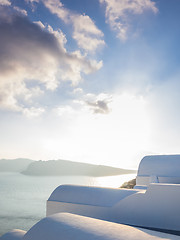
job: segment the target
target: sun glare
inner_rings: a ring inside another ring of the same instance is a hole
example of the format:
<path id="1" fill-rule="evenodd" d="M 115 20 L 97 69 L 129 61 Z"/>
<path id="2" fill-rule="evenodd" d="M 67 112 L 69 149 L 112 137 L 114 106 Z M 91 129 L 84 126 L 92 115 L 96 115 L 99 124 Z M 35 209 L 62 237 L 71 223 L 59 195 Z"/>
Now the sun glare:
<path id="1" fill-rule="evenodd" d="M 64 112 L 65 116 L 60 116 L 66 118 L 72 117 L 73 121 L 69 122 L 68 129 L 64 130 L 64 134 L 59 134 L 56 138 L 44 140 L 44 147 L 48 153 L 49 157 L 56 159 L 61 157 L 64 159 L 68 159 L 76 161 L 89 162 L 100 164 L 124 167 L 135 167 L 139 162 L 139 158 L 135 159 L 135 158 L 139 152 L 144 152 L 147 148 L 148 139 L 150 132 L 150 123 L 145 100 L 141 97 L 125 94 L 113 96 L 112 101 L 109 105 L 110 111 L 108 114 L 94 114 L 90 111 L 83 108 L 76 111 L 68 112 Z M 56 126 L 58 133 L 58 127 Z M 134 160 L 137 160 L 135 164 Z"/>

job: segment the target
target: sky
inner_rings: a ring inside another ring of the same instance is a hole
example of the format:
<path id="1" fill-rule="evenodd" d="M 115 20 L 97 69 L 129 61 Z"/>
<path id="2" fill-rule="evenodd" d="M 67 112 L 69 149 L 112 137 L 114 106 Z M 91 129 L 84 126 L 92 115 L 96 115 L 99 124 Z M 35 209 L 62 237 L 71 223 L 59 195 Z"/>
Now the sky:
<path id="1" fill-rule="evenodd" d="M 51 0 L 0 0 L 0 158 L 30 158 L 36 160 L 61 159 L 128 168 L 137 168 L 142 157 L 151 154 L 180 154 L 180 67 L 180 13 L 180 0 Z"/>

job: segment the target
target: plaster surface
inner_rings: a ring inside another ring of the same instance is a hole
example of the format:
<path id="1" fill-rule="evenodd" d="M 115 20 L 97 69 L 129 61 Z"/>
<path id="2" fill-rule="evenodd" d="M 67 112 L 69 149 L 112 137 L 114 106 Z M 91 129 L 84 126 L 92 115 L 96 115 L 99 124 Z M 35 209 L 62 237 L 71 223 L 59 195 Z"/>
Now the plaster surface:
<path id="1" fill-rule="evenodd" d="M 30 229 L 24 236 L 23 240 L 84 240 L 133 240 L 141 240 L 139 239 L 148 240 L 162 240 L 160 239 L 166 240 L 170 239 L 175 240 L 179 239 L 179 237 L 163 233 L 161 233 L 144 229 L 137 228 L 115 223 L 100 220 L 81 216 L 76 215 L 67 213 L 59 213 L 46 218 L 42 220 L 37 224 Z"/>

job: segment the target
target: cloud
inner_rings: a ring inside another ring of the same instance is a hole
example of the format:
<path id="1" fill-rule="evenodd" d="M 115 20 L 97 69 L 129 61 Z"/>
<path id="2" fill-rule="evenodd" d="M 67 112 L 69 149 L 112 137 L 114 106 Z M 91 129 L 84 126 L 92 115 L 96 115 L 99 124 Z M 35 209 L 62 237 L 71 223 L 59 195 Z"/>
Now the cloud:
<path id="1" fill-rule="evenodd" d="M 22 14 L 23 15 L 27 16 L 27 11 L 16 6 L 15 5 L 14 10 L 15 10 Z"/>
<path id="2" fill-rule="evenodd" d="M 33 2 L 38 3 L 39 3 L 39 0 L 24 0 L 28 3 L 35 3 Z"/>
<path id="3" fill-rule="evenodd" d="M 85 95 L 83 100 L 86 106 L 88 106 L 93 113 L 96 114 L 106 114 L 110 113 L 111 109 L 108 104 L 112 102 L 112 96 L 108 94 L 103 93 L 97 94 L 99 95 L 91 94 L 90 93 Z"/>
<path id="4" fill-rule="evenodd" d="M 88 108 L 88 111 L 93 112 L 95 114 L 107 114 L 111 112 L 111 107 L 110 109 L 109 105 L 112 101 L 112 96 L 108 94 L 102 93 L 101 93 L 97 95 L 91 93 L 87 93 L 89 94 L 82 95 L 80 100 L 75 100 L 74 102 L 80 105 L 81 105 L 84 110 Z"/>
<path id="5" fill-rule="evenodd" d="M 75 99 L 71 100 L 67 103 L 56 108 L 54 108 L 54 112 L 56 113 L 60 116 L 71 118 L 71 120 L 76 116 L 80 114 L 80 113 L 86 115 L 90 117 L 91 116 L 93 117 L 94 114 L 102 115 L 111 113 L 111 105 L 113 100 L 111 95 L 109 94 L 102 93 L 95 95 L 97 94 L 89 93 L 83 93 L 82 89 L 78 88 L 77 87 L 73 93 L 74 94 L 75 94 Z"/>
<path id="6" fill-rule="evenodd" d="M 0 0 L 0 5 L 6 6 L 10 6 L 11 4 L 12 3 L 8 0 Z"/>
<path id="7" fill-rule="evenodd" d="M 34 21 L 33 23 L 37 24 L 39 26 L 43 29 L 45 29 L 45 25 L 40 21 Z"/>
<path id="8" fill-rule="evenodd" d="M 42 114 L 43 114 L 45 110 L 43 109 L 45 108 L 36 108 L 32 107 L 30 108 L 25 108 L 23 109 L 23 113 L 26 117 L 31 118 L 37 117 Z"/>
<path id="9" fill-rule="evenodd" d="M 88 105 L 92 107 L 92 110 L 95 112 L 93 113 L 98 113 L 105 114 L 109 113 L 109 109 L 106 101 L 98 100 L 95 102 L 87 102 Z"/>
<path id="10" fill-rule="evenodd" d="M 151 11 L 156 14 L 158 10 L 153 1 L 149 0 L 120 0 L 122 1 L 116 0 L 99 0 L 101 4 L 105 4 L 106 8 L 106 21 L 110 26 L 117 34 L 118 38 L 122 40 L 126 40 L 127 38 L 128 33 L 130 25 L 130 20 L 132 16 L 139 15 L 143 14 L 146 11 Z"/>
<path id="11" fill-rule="evenodd" d="M 83 93 L 83 89 L 81 88 L 75 88 L 73 91 L 74 94 L 82 94 Z"/>
<path id="12" fill-rule="evenodd" d="M 38 106 L 33 107 L 33 101 L 28 100 L 31 99 L 36 98 L 46 91 L 49 90 L 53 91 L 58 87 L 60 82 L 69 80 L 73 85 L 77 85 L 82 79 L 82 74 L 89 74 L 100 69 L 103 63 L 88 59 L 79 52 L 67 52 L 66 47 L 65 49 L 66 38 L 61 30 L 54 31 L 50 26 L 46 29 L 42 28 L 38 24 L 30 22 L 26 16 L 24 16 L 17 11 L 11 10 L 5 7 L 0 7 L 0 108 L 8 109 L 30 115 L 36 115 L 43 112 L 42 108 Z M 30 88 L 29 85 L 33 85 Z M 28 113 L 31 111 L 32 114 Z"/>
<path id="13" fill-rule="evenodd" d="M 95 52 L 98 48 L 103 46 L 105 43 L 103 39 L 102 41 L 103 34 L 101 30 L 99 30 L 93 21 L 89 16 L 77 14 L 64 7 L 64 5 L 58 0 L 41 0 L 44 4 L 51 12 L 52 13 L 56 15 L 67 24 L 71 24 L 73 28 L 73 32 L 72 36 L 76 41 L 79 47 L 84 50 L 88 52 Z"/>

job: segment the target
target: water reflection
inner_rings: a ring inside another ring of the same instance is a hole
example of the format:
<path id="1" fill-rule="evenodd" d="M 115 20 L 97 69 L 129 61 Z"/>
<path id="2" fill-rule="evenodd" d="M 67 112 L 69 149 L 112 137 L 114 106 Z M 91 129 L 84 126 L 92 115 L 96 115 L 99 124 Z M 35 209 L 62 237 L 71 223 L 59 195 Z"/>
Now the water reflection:
<path id="1" fill-rule="evenodd" d="M 93 181 L 94 179 L 94 184 L 91 184 L 95 186 L 108 187 L 112 187 L 116 188 L 120 187 L 123 183 L 133 179 L 136 177 L 136 174 L 123 174 L 125 175 L 110 176 L 106 177 L 102 177 L 94 178 Z"/>

